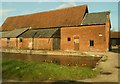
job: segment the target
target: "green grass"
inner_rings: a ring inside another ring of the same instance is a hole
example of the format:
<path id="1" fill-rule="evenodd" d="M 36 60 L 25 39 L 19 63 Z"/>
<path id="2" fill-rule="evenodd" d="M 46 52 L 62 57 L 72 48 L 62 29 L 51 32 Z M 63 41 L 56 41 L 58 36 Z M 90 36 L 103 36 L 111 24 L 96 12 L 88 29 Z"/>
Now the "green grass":
<path id="1" fill-rule="evenodd" d="M 85 68 L 75 67 L 69 67 L 61 65 L 59 65 L 48 63 L 39 63 L 35 62 L 21 61 L 14 60 L 8 59 L 3 59 L 2 62 L 2 71 L 3 79 L 5 79 L 10 80 L 8 79 L 23 81 L 47 81 L 51 80 L 49 81 L 60 80 L 79 80 L 83 79 L 97 77 L 95 76 L 100 73 L 99 72 L 98 70 L 92 70 L 91 68 L 83 67 Z"/>

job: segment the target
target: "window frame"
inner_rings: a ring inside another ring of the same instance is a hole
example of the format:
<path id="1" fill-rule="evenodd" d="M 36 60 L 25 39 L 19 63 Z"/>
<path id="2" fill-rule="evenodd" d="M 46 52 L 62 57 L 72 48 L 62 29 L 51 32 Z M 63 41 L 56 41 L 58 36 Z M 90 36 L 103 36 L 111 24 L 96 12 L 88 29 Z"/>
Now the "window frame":
<path id="1" fill-rule="evenodd" d="M 92 47 L 94 46 L 94 40 L 90 40 L 90 45 L 89 43 L 90 47 Z"/>

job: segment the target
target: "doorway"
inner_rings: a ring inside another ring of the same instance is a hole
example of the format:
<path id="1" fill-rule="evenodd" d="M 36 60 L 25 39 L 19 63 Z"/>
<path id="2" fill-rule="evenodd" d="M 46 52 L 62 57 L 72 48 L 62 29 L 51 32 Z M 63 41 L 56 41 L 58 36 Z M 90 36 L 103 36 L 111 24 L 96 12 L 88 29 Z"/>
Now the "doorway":
<path id="1" fill-rule="evenodd" d="M 79 38 L 80 37 L 74 37 L 74 50 L 79 50 L 79 40 L 80 42 Z"/>
<path id="2" fill-rule="evenodd" d="M 59 50 L 60 48 L 60 38 L 53 38 L 53 50 Z"/>

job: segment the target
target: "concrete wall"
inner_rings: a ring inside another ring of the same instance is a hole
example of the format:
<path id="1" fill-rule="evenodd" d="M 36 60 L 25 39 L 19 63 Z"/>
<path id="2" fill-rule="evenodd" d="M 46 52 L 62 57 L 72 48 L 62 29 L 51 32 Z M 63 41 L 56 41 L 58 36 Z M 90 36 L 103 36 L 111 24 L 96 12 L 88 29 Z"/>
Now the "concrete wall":
<path id="1" fill-rule="evenodd" d="M 52 43 L 53 39 L 51 38 L 34 38 L 34 49 L 47 50 L 52 50 L 53 49 L 52 45 L 53 41 Z"/>
<path id="2" fill-rule="evenodd" d="M 74 50 L 74 40 L 75 42 L 74 38 L 77 37 L 79 37 L 79 51 L 107 51 L 105 50 L 109 47 L 106 46 L 108 42 L 105 40 L 109 40 L 107 39 L 106 38 L 107 33 L 108 35 L 108 31 L 106 34 L 106 25 L 92 25 L 94 26 L 89 26 L 73 27 L 67 27 L 61 28 L 61 49 L 64 50 Z M 90 46 L 90 40 L 94 40 L 94 46 Z M 71 38 L 71 41 L 68 41 L 67 38 Z"/>

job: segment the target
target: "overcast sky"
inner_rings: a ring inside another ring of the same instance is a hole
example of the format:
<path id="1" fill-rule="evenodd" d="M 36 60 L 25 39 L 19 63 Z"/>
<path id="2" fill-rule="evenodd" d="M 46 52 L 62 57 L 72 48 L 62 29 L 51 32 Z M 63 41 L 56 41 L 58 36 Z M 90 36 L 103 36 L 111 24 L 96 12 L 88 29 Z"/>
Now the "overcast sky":
<path id="1" fill-rule="evenodd" d="M 110 11 L 111 15 L 110 13 L 111 23 L 111 30 L 117 31 L 119 30 L 120 32 L 120 29 L 118 29 L 118 3 L 116 2 L 1 2 L 0 5 L 0 25 L 3 24 L 3 23 L 7 17 L 21 15 L 33 13 L 45 11 L 57 9 L 65 7 L 67 7 L 86 4 L 88 5 L 89 12 L 95 12 Z M 1 15 L 2 13 L 2 17 Z"/>

